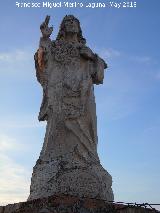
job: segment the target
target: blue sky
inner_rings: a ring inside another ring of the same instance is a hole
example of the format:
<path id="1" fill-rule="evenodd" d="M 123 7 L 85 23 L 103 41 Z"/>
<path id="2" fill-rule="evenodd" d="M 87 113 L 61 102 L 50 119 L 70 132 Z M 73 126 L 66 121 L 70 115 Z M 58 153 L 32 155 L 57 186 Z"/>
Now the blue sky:
<path id="1" fill-rule="evenodd" d="M 35 73 L 33 56 L 38 47 L 39 39 L 40 35 L 39 26 L 47 14 L 52 16 L 50 21 L 54 28 L 52 39 L 56 37 L 59 25 L 65 14 L 72 14 L 79 18 L 84 36 L 87 40 L 87 45 L 95 52 L 105 59 L 109 67 L 105 74 L 104 84 L 99 86 L 95 86 L 96 101 L 97 105 L 98 129 L 98 135 L 99 139 L 98 150 L 102 165 L 112 175 L 113 181 L 113 189 L 115 197 L 115 201 L 160 203 L 160 156 L 159 152 L 160 148 L 160 89 L 160 44 L 159 40 L 160 36 L 160 0 L 137 0 L 137 8 L 98 8 L 92 9 L 78 8 L 57 8 L 53 9 L 39 8 L 16 8 L 16 0 L 7 0 L 0 3 L 0 36 L 1 40 L 0 51 L 0 99 L 1 99 L 0 110 L 0 205 L 27 200 L 29 193 L 30 179 L 35 162 L 39 155 L 42 145 L 45 132 L 45 123 L 39 123 L 37 118 L 42 96 L 42 89 L 36 80 Z M 98 2 L 110 2 L 106 0 Z M 34 0 L 25 2 L 36 2 Z M 80 1 L 86 3 L 90 1 Z"/>

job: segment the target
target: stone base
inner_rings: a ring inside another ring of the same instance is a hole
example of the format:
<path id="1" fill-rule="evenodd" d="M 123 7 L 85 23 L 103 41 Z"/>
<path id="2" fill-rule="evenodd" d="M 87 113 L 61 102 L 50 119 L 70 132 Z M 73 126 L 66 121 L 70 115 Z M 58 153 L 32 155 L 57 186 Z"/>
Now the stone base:
<path id="1" fill-rule="evenodd" d="M 112 178 L 110 174 L 102 167 L 99 160 L 95 159 L 92 155 L 85 158 L 76 148 L 71 152 L 53 159 L 49 156 L 41 157 L 36 163 L 35 167 L 33 168 L 33 172 L 31 182 L 30 193 L 28 201 L 37 199 L 51 196 L 57 194 L 66 194 L 71 196 L 82 197 L 87 197 L 105 200 L 113 202 L 114 198 L 111 186 L 112 186 Z M 54 156 L 54 154 L 51 155 Z"/>
<path id="2" fill-rule="evenodd" d="M 139 207 L 129 207 L 124 205 L 120 205 L 106 202 L 102 200 L 95 199 L 89 198 L 80 198 L 72 196 L 66 195 L 55 195 L 47 198 L 38 199 L 26 202 L 23 202 L 15 204 L 10 204 L 4 207 L 0 207 L 0 213 L 146 213 L 159 212 L 150 209 Z"/>

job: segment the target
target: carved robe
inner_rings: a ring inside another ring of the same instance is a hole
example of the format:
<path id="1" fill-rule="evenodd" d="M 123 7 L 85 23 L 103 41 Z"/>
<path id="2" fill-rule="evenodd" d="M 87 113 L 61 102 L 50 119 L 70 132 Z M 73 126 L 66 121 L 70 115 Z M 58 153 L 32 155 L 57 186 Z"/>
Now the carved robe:
<path id="1" fill-rule="evenodd" d="M 44 94 L 39 116 L 39 120 L 47 120 L 47 126 L 44 145 L 40 157 L 41 159 L 48 153 L 52 153 L 53 157 L 64 155 L 71 152 L 78 151 L 79 155 L 87 160 L 90 159 L 99 161 L 97 153 L 97 132 L 96 109 L 93 84 L 103 84 L 104 70 L 107 66 L 103 60 L 99 56 L 95 54 L 87 47 L 77 42 L 67 42 L 64 40 L 50 42 L 48 48 L 43 48 L 44 52 L 40 49 L 35 56 L 37 75 L 37 77 L 43 88 Z M 44 70 L 40 70 L 43 64 Z M 46 151 L 50 149 L 50 152 Z"/>

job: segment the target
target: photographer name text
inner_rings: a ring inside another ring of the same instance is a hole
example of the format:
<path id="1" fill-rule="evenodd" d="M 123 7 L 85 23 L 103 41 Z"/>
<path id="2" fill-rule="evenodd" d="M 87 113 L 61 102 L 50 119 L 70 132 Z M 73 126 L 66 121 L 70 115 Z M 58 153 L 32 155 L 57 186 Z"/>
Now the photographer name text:
<path id="1" fill-rule="evenodd" d="M 137 2 L 135 1 L 128 1 L 118 2 L 114 1 L 106 2 L 92 2 L 88 3 L 76 2 L 61 2 L 63 1 L 57 2 L 53 2 L 46 1 L 42 2 L 16 2 L 16 7 L 19 8 L 51 8 L 49 9 L 58 8 L 93 8 L 91 9 L 98 8 L 133 8 L 137 7 Z"/>

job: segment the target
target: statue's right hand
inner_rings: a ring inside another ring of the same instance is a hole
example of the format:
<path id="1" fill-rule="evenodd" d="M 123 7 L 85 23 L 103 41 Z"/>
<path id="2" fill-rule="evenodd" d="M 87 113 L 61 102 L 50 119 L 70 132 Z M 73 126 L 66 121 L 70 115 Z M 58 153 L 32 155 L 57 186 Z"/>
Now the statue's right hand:
<path id="1" fill-rule="evenodd" d="M 52 27 L 48 27 L 49 22 L 50 18 L 51 17 L 47 15 L 44 22 L 40 25 L 40 29 L 42 33 L 42 36 L 45 38 L 49 38 L 52 33 L 53 29 L 53 25 Z"/>

